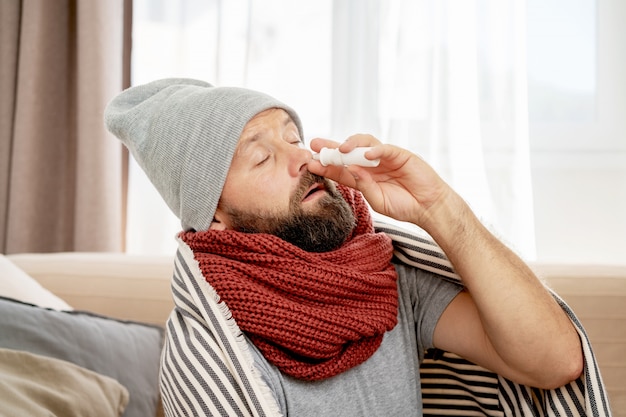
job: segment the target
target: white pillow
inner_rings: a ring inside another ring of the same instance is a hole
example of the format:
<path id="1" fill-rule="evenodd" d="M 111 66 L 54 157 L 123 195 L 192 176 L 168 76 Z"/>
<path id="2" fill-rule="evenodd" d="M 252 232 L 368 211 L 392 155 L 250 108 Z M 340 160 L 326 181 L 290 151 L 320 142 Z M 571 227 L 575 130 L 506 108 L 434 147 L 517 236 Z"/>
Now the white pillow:
<path id="1" fill-rule="evenodd" d="M 14 264 L 2 254 L 0 254 L 0 296 L 7 297 L 46 308 L 58 310 L 72 310 L 72 307 L 64 301 L 43 287 L 34 279 Z"/>

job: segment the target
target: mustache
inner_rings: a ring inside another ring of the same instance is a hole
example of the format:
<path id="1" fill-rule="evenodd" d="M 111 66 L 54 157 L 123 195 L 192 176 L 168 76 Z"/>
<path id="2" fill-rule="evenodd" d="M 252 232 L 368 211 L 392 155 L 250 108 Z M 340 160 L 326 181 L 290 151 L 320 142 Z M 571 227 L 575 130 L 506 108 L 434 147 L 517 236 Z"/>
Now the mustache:
<path id="1" fill-rule="evenodd" d="M 300 183 L 294 194 L 293 199 L 297 201 L 300 201 L 304 195 L 309 189 L 312 185 L 320 183 L 323 184 L 326 189 L 329 189 L 330 184 L 328 179 L 322 176 L 306 171 L 300 180 Z"/>
<path id="2" fill-rule="evenodd" d="M 306 172 L 301 180 L 301 188 L 307 188 L 314 184 L 318 183 L 322 183 L 325 184 L 329 181 L 324 177 L 307 171 Z"/>

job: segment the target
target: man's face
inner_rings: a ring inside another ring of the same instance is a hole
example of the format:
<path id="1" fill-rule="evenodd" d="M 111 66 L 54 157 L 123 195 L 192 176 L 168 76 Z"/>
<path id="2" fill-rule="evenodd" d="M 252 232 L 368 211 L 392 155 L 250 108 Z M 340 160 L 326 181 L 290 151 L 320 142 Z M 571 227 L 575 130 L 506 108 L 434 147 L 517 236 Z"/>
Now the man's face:
<path id="1" fill-rule="evenodd" d="M 322 177 L 310 173 L 307 168 L 312 154 L 302 146 L 297 126 L 283 109 L 269 109 L 257 115 L 247 123 L 239 140 L 216 213 L 212 229 L 231 229 L 249 233 L 268 233 L 273 234 L 305 250 L 313 252 L 325 252 L 339 247 L 350 234 L 355 224 L 353 212 L 333 183 Z"/>

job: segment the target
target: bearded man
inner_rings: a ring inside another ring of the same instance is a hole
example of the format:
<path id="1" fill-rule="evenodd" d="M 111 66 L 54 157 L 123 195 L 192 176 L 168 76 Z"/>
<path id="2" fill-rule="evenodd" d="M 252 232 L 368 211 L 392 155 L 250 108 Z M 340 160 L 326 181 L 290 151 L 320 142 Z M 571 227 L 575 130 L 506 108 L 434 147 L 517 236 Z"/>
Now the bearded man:
<path id="1" fill-rule="evenodd" d="M 166 415 L 284 415 L 303 416 L 422 415 L 419 367 L 427 348 L 438 348 L 461 356 L 519 384 L 552 390 L 580 377 L 583 366 L 583 355 L 578 333 L 558 303 L 527 266 L 483 226 L 460 196 L 420 157 L 365 134 L 353 135 L 342 143 L 316 137 L 309 145 L 315 153 L 328 146 L 347 153 L 357 147 L 373 147 L 364 156 L 381 161 L 377 167 L 323 166 L 304 145 L 301 122 L 295 110 L 264 93 L 233 87 L 215 87 L 200 80 L 166 79 L 127 89 L 108 105 L 105 117 L 108 128 L 128 147 L 182 224 L 172 288 L 176 306 L 168 321 L 161 370 L 161 392 Z M 462 280 L 463 286 L 394 259 L 391 238 L 374 229 L 370 208 L 378 213 L 419 226 L 437 242 Z"/>

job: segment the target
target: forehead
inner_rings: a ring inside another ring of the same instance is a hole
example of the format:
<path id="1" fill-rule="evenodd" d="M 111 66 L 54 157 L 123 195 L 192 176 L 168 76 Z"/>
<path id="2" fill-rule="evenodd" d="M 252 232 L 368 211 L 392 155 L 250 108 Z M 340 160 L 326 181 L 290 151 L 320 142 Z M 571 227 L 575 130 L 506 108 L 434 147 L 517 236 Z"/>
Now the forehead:
<path id="1" fill-rule="evenodd" d="M 293 121 L 289 115 L 285 110 L 278 108 L 272 108 L 263 111 L 257 114 L 247 122 L 241 134 L 239 144 L 244 141 L 252 139 L 253 135 L 258 135 L 264 131 L 288 125 L 289 123 Z"/>
<path id="2" fill-rule="evenodd" d="M 255 143 L 259 143 L 262 139 L 274 137 L 277 132 L 282 132 L 289 126 L 294 126 L 294 129 L 298 132 L 296 124 L 285 110 L 278 108 L 271 108 L 259 113 L 249 120 L 245 126 L 240 136 L 233 158 L 233 164 L 242 159 L 247 153 L 253 151 Z"/>
<path id="3" fill-rule="evenodd" d="M 277 108 L 272 108 L 259 113 L 249 120 L 242 132 L 239 139 L 236 150 L 235 155 L 244 151 L 255 143 L 263 139 L 276 137 L 286 130 L 292 127 L 299 136 L 299 129 L 289 114 L 285 110 Z"/>

